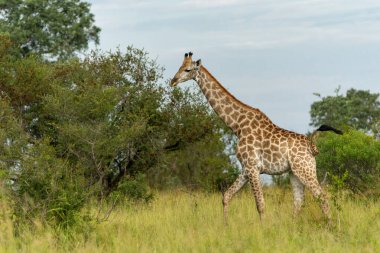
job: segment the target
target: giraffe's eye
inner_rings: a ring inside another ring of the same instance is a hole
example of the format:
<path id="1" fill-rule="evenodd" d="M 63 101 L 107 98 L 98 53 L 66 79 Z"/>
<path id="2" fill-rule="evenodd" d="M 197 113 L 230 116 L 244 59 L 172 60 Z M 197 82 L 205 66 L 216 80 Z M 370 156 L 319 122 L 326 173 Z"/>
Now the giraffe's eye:
<path id="1" fill-rule="evenodd" d="M 190 69 L 186 69 L 185 72 L 190 72 L 191 70 Z"/>

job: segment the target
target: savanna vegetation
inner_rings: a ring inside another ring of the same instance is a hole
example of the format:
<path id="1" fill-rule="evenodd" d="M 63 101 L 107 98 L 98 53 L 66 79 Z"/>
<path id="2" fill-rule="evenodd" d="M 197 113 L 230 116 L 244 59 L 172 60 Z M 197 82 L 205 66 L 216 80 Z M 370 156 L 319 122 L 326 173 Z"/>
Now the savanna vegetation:
<path id="1" fill-rule="evenodd" d="M 233 156 L 235 139 L 209 107 L 201 94 L 188 89 L 170 88 L 162 78 L 164 69 L 143 50 L 133 47 L 108 52 L 94 51 L 78 59 L 76 54 L 87 48 L 89 42 L 97 43 L 100 29 L 94 25 L 94 18 L 89 9 L 89 4 L 83 1 L 30 1 L 18 0 L 0 2 L 0 250 L 6 252 L 64 252 L 68 251 L 121 252 L 198 252 L 263 251 L 308 252 L 312 251 L 335 252 L 352 251 L 375 252 L 379 250 L 380 212 L 379 198 L 380 194 L 379 94 L 352 89 L 344 96 L 338 92 L 334 96 L 322 97 L 311 105 L 311 125 L 329 124 L 344 130 L 345 135 L 320 134 L 317 144 L 321 154 L 317 157 L 319 175 L 331 197 L 334 217 L 332 226 L 327 226 L 316 203 L 309 196 L 305 209 L 297 219 L 292 219 L 291 189 L 286 179 L 277 178 L 272 186 L 266 189 L 267 215 L 264 222 L 260 224 L 250 192 L 246 190 L 233 201 L 230 213 L 231 225 L 226 228 L 223 224 L 220 192 L 232 183 L 240 169 Z"/>
<path id="2" fill-rule="evenodd" d="M 330 252 L 334 253 L 345 252 L 379 252 L 380 244 L 380 211 L 378 203 L 372 200 L 359 197 L 351 197 L 345 196 L 341 206 L 340 224 L 336 221 L 337 209 L 333 208 L 334 226 L 328 227 L 320 211 L 319 205 L 308 193 L 306 200 L 306 205 L 300 214 L 296 219 L 292 219 L 292 197 L 290 188 L 275 188 L 271 187 L 264 189 L 267 210 L 265 219 L 261 224 L 257 213 L 252 194 L 248 188 L 238 195 L 231 204 L 229 216 L 231 221 L 228 227 L 224 225 L 221 203 L 221 195 L 217 193 L 174 191 L 165 191 L 155 192 L 155 198 L 148 204 L 128 204 L 117 207 L 107 221 L 99 223 L 91 222 L 91 228 L 58 233 L 54 228 L 44 226 L 37 221 L 33 231 L 23 230 L 15 237 L 11 219 L 5 218 L 3 209 L 2 225 L 0 229 L 0 252 L 7 252 L 169 252 Z M 96 212 L 93 206 L 92 212 Z"/>

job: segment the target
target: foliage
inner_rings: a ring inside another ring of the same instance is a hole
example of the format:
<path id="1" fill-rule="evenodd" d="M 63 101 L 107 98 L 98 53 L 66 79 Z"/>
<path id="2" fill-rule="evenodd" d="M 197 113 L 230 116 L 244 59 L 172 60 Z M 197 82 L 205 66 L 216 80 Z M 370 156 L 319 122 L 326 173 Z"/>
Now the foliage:
<path id="1" fill-rule="evenodd" d="M 223 122 L 211 111 L 209 105 L 205 101 L 202 94 L 176 88 L 171 91 L 165 113 L 167 116 L 167 137 L 168 143 L 165 149 L 163 165 L 161 169 L 154 168 L 149 171 L 150 179 L 152 184 L 159 188 L 167 188 L 179 186 L 185 186 L 191 189 L 220 190 L 236 178 L 238 168 L 236 164 L 231 164 L 230 153 L 232 152 L 226 148 L 232 145 L 227 142 L 232 139 L 231 131 L 227 130 Z"/>
<path id="2" fill-rule="evenodd" d="M 168 155 L 171 162 L 168 169 L 171 171 L 170 175 L 163 184 L 164 187 L 170 187 L 184 185 L 191 189 L 201 189 L 209 191 L 221 190 L 225 190 L 227 186 L 231 185 L 238 175 L 238 168 L 232 164 L 230 164 L 228 156 L 223 152 L 224 144 L 220 142 L 220 140 L 211 136 L 207 136 L 200 141 L 190 144 L 180 150 Z"/>
<path id="3" fill-rule="evenodd" d="M 318 166 L 318 174 L 323 175 L 327 172 L 333 186 L 339 190 L 346 188 L 350 189 L 353 193 L 358 193 L 370 196 L 380 196 L 380 141 L 359 131 L 353 130 L 347 130 L 343 136 L 337 135 L 330 133 L 325 133 L 317 139 L 317 143 L 320 154 L 316 157 Z"/>
<path id="4" fill-rule="evenodd" d="M 80 0 L 67 0 L 63 1 L 57 0 L 0 0 L 0 33 L 6 33 L 10 35 L 15 44 L 15 55 L 27 56 L 31 53 L 53 57 L 67 58 L 76 52 L 87 48 L 90 41 L 99 42 L 99 37 L 100 28 L 94 25 L 94 16 L 90 11 L 90 4 Z"/>
<path id="5" fill-rule="evenodd" d="M 380 133 L 380 102 L 378 93 L 370 93 L 370 91 L 351 89 L 347 90 L 345 95 L 339 93 L 339 88 L 337 88 L 335 96 L 322 97 L 320 101 L 314 102 L 311 106 L 310 114 L 311 116 L 311 126 L 318 127 L 323 124 L 334 126 L 343 126 L 347 125 L 353 127 L 354 129 L 361 130 L 367 133 L 371 133 L 378 137 Z"/>
<path id="6" fill-rule="evenodd" d="M 50 92 L 52 79 L 51 72 L 51 64 L 44 62 L 36 56 L 20 59 L 15 58 L 10 55 L 11 51 L 10 50 L 12 44 L 7 36 L 0 36 L 0 43 L 5 42 L 1 48 L 0 69 L 0 89 L 3 95 L 7 97 L 9 101 L 17 116 L 21 116 L 29 121 L 33 120 L 40 109 L 41 102 L 43 97 Z"/>
<path id="7" fill-rule="evenodd" d="M 19 121 L 15 118 L 11 105 L 10 107 L 9 99 L 0 96 L 0 143 L 3 145 L 0 145 L 0 167 L 1 175 L 9 175 L 5 171 L 9 169 L 13 170 L 13 168 L 17 167 L 19 159 L 22 154 L 22 148 L 26 147 L 27 141 L 27 136 L 23 130 Z"/>
<path id="8" fill-rule="evenodd" d="M 149 202 L 153 200 L 153 194 L 150 190 L 146 180 L 146 176 L 143 174 L 138 174 L 133 178 L 124 178 L 122 182 L 118 185 L 117 189 L 112 193 L 112 197 L 117 201 L 123 201 L 125 197 L 129 200 Z"/>

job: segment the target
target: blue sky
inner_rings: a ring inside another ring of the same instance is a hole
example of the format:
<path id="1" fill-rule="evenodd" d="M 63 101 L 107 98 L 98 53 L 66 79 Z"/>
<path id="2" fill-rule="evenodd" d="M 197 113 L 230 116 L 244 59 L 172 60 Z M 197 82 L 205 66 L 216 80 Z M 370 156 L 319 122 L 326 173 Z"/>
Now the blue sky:
<path id="1" fill-rule="evenodd" d="M 146 49 L 152 58 L 166 68 L 164 75 L 167 79 L 174 75 L 182 61 L 184 53 L 190 51 L 195 52 L 193 58 L 201 58 L 203 64 L 231 93 L 244 102 L 263 111 L 279 126 L 301 133 L 311 130 L 309 112 L 311 103 L 319 99 L 312 93 L 319 93 L 323 96 L 334 94 L 334 90 L 340 85 L 342 93 L 350 88 L 363 89 L 380 94 L 380 1 L 368 0 L 311 0 L 283 1 L 277 0 L 240 0 L 91 0 L 92 8 L 98 26 L 102 28 L 99 48 L 103 50 L 115 50 L 118 46 L 122 49 L 129 45 Z M 197 86 L 192 82 L 187 82 L 186 86 Z"/>

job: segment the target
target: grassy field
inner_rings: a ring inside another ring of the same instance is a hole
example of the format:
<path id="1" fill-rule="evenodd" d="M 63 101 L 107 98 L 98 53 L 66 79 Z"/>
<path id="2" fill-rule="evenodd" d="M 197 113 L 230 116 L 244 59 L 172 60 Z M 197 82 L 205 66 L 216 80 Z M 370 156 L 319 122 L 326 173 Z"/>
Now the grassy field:
<path id="1" fill-rule="evenodd" d="M 115 210 L 106 222 L 93 224 L 87 229 L 74 230 L 69 233 L 57 233 L 50 229 L 38 227 L 33 231 L 25 231 L 15 238 L 10 218 L 5 215 L 6 211 L 3 206 L 2 211 L 0 233 L 0 252 L 159 252 L 380 252 L 380 202 L 347 199 L 341 202 L 342 211 L 339 224 L 336 208 L 333 207 L 334 224 L 329 227 L 321 214 L 318 204 L 308 195 L 306 199 L 306 205 L 298 218 L 292 219 L 292 198 L 290 189 L 285 190 L 268 188 L 265 191 L 266 203 L 266 216 L 264 222 L 260 222 L 250 191 L 246 190 L 239 194 L 231 204 L 229 226 L 224 225 L 220 194 L 190 193 L 182 191 L 158 192 L 153 202 L 148 205 L 128 206 Z"/>

